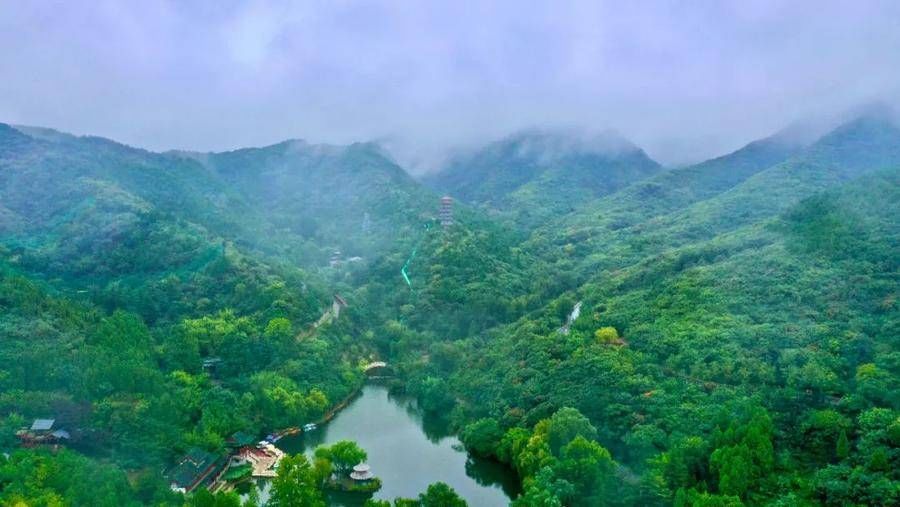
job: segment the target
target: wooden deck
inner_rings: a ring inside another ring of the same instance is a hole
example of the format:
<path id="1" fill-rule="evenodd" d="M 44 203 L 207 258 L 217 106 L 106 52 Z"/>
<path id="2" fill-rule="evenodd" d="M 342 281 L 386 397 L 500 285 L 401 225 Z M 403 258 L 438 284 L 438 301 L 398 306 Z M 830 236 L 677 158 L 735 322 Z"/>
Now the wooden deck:
<path id="1" fill-rule="evenodd" d="M 276 465 L 284 457 L 284 452 L 271 444 L 267 444 L 256 448 L 245 448 L 240 451 L 240 457 L 244 459 L 251 464 L 252 468 L 251 477 L 260 477 L 271 478 L 277 476 Z"/>

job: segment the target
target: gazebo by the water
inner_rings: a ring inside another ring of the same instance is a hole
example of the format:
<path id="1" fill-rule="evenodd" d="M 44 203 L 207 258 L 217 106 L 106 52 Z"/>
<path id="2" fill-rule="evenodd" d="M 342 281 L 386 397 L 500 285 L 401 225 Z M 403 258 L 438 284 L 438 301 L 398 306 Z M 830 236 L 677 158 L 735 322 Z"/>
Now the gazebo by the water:
<path id="1" fill-rule="evenodd" d="M 374 476 L 370 469 L 369 465 L 361 463 L 353 467 L 353 470 L 350 474 L 350 478 L 357 481 L 366 481 L 370 480 L 374 478 Z"/>

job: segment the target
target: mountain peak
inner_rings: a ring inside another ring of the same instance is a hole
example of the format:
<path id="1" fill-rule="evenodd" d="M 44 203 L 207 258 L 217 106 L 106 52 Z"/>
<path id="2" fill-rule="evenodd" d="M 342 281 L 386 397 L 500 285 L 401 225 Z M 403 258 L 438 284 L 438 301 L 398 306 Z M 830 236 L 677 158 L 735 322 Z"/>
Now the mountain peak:
<path id="1" fill-rule="evenodd" d="M 847 120 L 841 123 L 820 138 L 815 144 L 819 145 L 845 142 L 855 139 L 866 138 L 872 141 L 888 136 L 892 141 L 896 141 L 896 136 L 900 135 L 900 123 L 895 112 L 890 109 L 869 107 L 864 109 L 858 114 L 852 116 Z"/>
<path id="2" fill-rule="evenodd" d="M 7 149 L 11 147 L 27 144 L 32 138 L 11 125 L 3 123 L 0 123 L 0 146 L 1 146 Z"/>
<path id="3" fill-rule="evenodd" d="M 546 160 L 555 160 L 568 155 L 590 154 L 613 157 L 628 153 L 640 151 L 638 147 L 615 130 L 591 131 L 574 127 L 559 127 L 555 128 L 530 128 L 519 131 L 495 143 L 500 146 L 507 146 L 514 147 L 522 158 L 532 158 Z"/>
<path id="4" fill-rule="evenodd" d="M 426 182 L 435 189 L 449 194 L 462 200 L 487 206 L 501 212 L 508 212 L 517 216 L 523 225 L 538 223 L 543 215 L 564 212 L 577 204 L 610 192 L 659 171 L 661 167 L 639 148 L 615 131 L 592 132 L 572 128 L 532 129 L 520 131 L 466 155 L 453 159 L 444 170 L 427 178 Z"/>
<path id="5" fill-rule="evenodd" d="M 853 176 L 865 172 L 890 166 L 900 165 L 900 127 L 893 112 L 889 109 L 869 109 L 838 126 L 823 136 L 807 149 L 805 157 L 825 164 L 829 167 L 840 168 L 841 172 L 847 176 Z"/>

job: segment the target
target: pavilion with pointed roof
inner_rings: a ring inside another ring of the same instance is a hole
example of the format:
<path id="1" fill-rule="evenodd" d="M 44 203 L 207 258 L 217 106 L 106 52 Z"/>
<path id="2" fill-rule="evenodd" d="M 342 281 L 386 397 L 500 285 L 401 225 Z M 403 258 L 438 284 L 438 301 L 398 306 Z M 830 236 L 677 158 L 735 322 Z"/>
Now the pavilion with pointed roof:
<path id="1" fill-rule="evenodd" d="M 371 471 L 369 465 L 364 463 L 360 463 L 353 467 L 353 470 L 350 474 L 350 478 L 357 481 L 367 481 L 373 479 L 374 475 Z"/>

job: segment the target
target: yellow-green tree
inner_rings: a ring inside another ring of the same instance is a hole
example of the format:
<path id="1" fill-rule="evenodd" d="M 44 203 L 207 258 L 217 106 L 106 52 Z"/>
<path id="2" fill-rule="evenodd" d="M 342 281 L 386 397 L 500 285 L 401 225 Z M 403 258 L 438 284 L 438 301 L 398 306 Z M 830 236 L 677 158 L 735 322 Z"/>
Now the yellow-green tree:
<path id="1" fill-rule="evenodd" d="M 619 339 L 619 335 L 615 327 L 609 326 L 599 328 L 595 331 L 594 335 L 598 342 L 606 344 L 607 343 L 611 343 Z"/>

